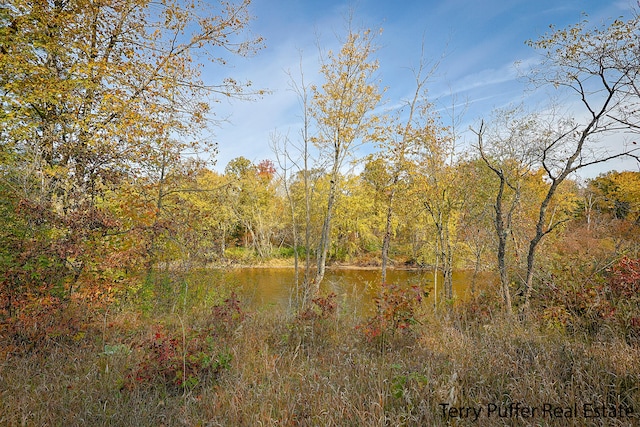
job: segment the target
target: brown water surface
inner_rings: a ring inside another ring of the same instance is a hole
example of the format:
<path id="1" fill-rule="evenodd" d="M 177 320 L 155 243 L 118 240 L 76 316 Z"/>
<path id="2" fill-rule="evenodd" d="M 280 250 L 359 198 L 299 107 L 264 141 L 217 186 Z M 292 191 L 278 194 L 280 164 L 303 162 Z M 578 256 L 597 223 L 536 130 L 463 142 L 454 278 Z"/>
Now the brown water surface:
<path id="1" fill-rule="evenodd" d="M 204 270 L 199 273 L 220 280 L 239 289 L 241 299 L 252 309 L 268 309 L 269 307 L 290 308 L 295 300 L 296 290 L 294 269 L 283 267 L 248 267 L 225 270 Z M 326 294 L 333 292 L 337 295 L 341 306 L 361 314 L 370 313 L 373 308 L 373 299 L 380 290 L 381 275 L 379 269 L 363 269 L 333 268 L 327 270 L 321 286 L 321 293 Z M 428 301 L 434 302 L 434 275 L 432 271 L 422 270 L 405 270 L 396 269 L 387 271 L 387 282 L 417 285 L 429 293 Z M 461 271 L 453 274 L 454 297 L 458 300 L 469 298 L 473 272 Z M 482 288 L 489 278 L 487 274 L 480 274 L 476 280 L 478 288 Z M 439 276 L 437 285 L 438 289 L 438 300 L 442 301 L 442 278 Z"/>

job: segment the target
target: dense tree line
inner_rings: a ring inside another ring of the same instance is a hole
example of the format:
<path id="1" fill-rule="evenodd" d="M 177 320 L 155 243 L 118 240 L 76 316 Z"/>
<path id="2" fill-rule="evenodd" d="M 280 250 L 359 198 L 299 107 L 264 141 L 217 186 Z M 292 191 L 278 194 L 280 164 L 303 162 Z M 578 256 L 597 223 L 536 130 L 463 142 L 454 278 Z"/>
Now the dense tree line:
<path id="1" fill-rule="evenodd" d="M 10 318 L 75 298 L 107 303 L 135 290 L 154 269 L 206 264 L 247 263 L 293 256 L 306 264 L 300 274 L 306 301 L 316 294 L 327 263 L 338 262 L 381 267 L 381 282 L 388 266 L 416 266 L 442 273 L 444 299 L 453 300 L 452 273 L 455 269 L 497 272 L 505 310 L 527 309 L 532 299 L 540 300 L 553 288 L 567 289 L 567 283 L 594 283 L 623 257 L 640 257 L 640 172 L 610 172 L 584 182 L 576 179 L 581 169 L 620 157 L 638 157 L 635 144 L 600 152 L 599 137 L 632 135 L 638 131 L 639 17 L 591 30 L 582 24 L 554 31 L 531 44 L 543 53 L 543 68 L 533 76 L 536 82 L 572 90 L 585 113 L 572 118 L 551 107 L 544 112 L 500 111 L 473 129 L 478 141 L 463 147 L 456 126 L 445 125 L 432 108 L 425 92 L 429 73 L 422 67 L 416 70 L 416 96 L 395 114 L 376 114 L 384 91 L 375 79 L 375 32 L 350 29 L 339 52 L 328 54 L 320 69 L 323 81 L 309 86 L 302 77 L 292 78 L 306 118 L 299 139 L 273 144 L 277 163 L 236 158 L 219 174 L 198 159 L 212 147 L 202 142 L 209 105 L 218 96 L 251 97 L 251 88 L 230 78 L 213 86 L 200 80 L 195 55 L 224 65 L 218 50 L 247 56 L 260 46 L 262 40 L 241 38 L 248 21 L 247 2 L 209 10 L 181 2 L 107 1 L 98 3 L 78 0 L 65 2 L 13 2 L 0 8 L 1 149 L 0 154 L 0 318 Z M 357 146 L 375 147 L 370 157 L 358 158 Z"/>

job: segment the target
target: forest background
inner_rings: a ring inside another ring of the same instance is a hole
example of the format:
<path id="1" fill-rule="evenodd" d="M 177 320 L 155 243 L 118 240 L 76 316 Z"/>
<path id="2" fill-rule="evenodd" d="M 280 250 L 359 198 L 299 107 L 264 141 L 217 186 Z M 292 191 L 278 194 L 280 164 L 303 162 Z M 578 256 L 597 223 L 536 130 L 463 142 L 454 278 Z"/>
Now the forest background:
<path id="1" fill-rule="evenodd" d="M 612 171 L 590 179 L 579 179 L 581 169 L 619 158 L 638 159 L 640 43 L 640 18 L 635 10 L 631 18 L 594 26 L 586 20 L 528 42 L 543 55 L 540 65 L 526 74 L 534 87 L 558 89 L 581 106 L 579 114 L 554 101 L 534 112 L 521 105 L 493 112 L 470 129 L 476 139 L 470 147 L 460 143 L 460 117 L 440 117 L 428 97 L 427 86 L 438 63 L 422 56 L 414 71 L 414 96 L 395 112 L 379 109 L 385 92 L 377 77 L 376 44 L 381 31 L 357 28 L 348 16 L 340 50 L 321 53 L 320 83 L 307 82 L 303 72 L 290 72 L 291 87 L 298 96 L 303 124 L 297 136 L 272 134 L 273 158 L 255 163 L 241 156 L 229 162 L 221 174 L 207 166 L 216 148 L 203 137 L 211 125 L 209 111 L 219 99 L 266 97 L 267 92 L 230 77 L 214 84 L 201 80 L 200 63 L 205 60 L 224 67 L 227 55 L 251 56 L 264 46 L 261 37 L 247 37 L 250 2 L 227 3 L 62 0 L 36 2 L 16 0 L 0 7 L 1 150 L 0 155 L 0 316 L 3 352 L 9 362 L 57 349 L 97 345 L 104 358 L 117 354 L 129 356 L 113 388 L 139 392 L 143 384 L 179 389 L 183 397 L 232 368 L 232 354 L 227 348 L 246 316 L 236 295 L 225 283 L 213 289 L 189 282 L 194 268 L 261 264 L 274 265 L 284 258 L 296 271 L 295 313 L 285 341 L 313 347 L 329 321 L 337 322 L 335 297 L 318 294 L 327 264 L 345 264 L 380 268 L 382 283 L 373 318 L 355 320 L 363 343 L 385 351 L 423 333 L 423 293 L 438 292 L 443 322 L 485 324 L 496 316 L 512 325 L 534 324 L 548 330 L 599 336 L 608 330 L 624 355 L 636 354 L 640 331 L 640 171 Z M 440 290 L 385 283 L 389 267 L 429 268 L 442 283 Z M 469 302 L 454 310 L 453 270 L 473 270 Z M 617 381 L 618 407 L 638 404 L 638 389 Z M 113 344 L 107 337 L 111 328 L 142 334 L 130 342 Z M 391 400 L 404 385 L 424 386 L 421 376 L 405 377 L 400 389 L 381 387 Z M 496 284 L 476 283 L 479 272 L 495 272 Z M 163 327 L 148 335 L 158 315 L 167 316 Z M 135 314 L 137 321 L 125 324 L 107 320 L 112 315 L 121 320 Z M 364 158 L 358 156 L 363 145 L 376 148 Z"/>

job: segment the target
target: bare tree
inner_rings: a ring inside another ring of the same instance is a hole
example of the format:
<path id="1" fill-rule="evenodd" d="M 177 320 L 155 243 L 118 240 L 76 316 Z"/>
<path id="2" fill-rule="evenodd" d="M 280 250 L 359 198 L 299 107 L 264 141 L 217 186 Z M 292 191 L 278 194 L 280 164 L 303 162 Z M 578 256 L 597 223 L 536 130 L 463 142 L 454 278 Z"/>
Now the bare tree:
<path id="1" fill-rule="evenodd" d="M 542 239 L 568 219 L 564 216 L 556 217 L 550 209 L 563 182 L 573 174 L 587 167 L 604 163 L 617 158 L 629 157 L 638 160 L 639 149 L 626 142 L 628 135 L 637 134 L 640 129 L 640 94 L 637 84 L 640 72 L 640 17 L 636 16 L 625 22 L 617 20 L 607 26 L 589 29 L 586 21 L 563 29 L 555 29 L 535 42 L 527 42 L 533 47 L 543 52 L 543 59 L 531 75 L 532 82 L 541 87 L 552 87 L 561 96 L 566 96 L 565 104 L 576 108 L 572 111 L 562 113 L 557 107 L 532 115 L 516 117 L 512 119 L 524 133 L 519 134 L 517 143 L 510 138 L 491 141 L 494 152 L 489 150 L 485 135 L 484 122 L 477 131 L 479 154 L 500 180 L 496 201 L 496 229 L 499 239 L 498 258 L 503 294 L 507 305 L 508 289 L 506 281 L 505 247 L 511 212 L 511 207 L 506 212 L 501 208 L 505 190 L 509 188 L 517 194 L 514 181 L 510 181 L 503 168 L 506 158 L 501 159 L 495 150 L 502 151 L 519 147 L 519 154 L 515 159 L 527 167 L 543 169 L 547 188 L 537 208 L 537 218 L 528 246 L 525 273 L 521 283 L 522 304 L 521 313 L 526 314 L 529 308 L 534 282 L 536 253 Z"/>
<path id="2" fill-rule="evenodd" d="M 521 194 L 521 186 L 526 175 L 533 166 L 535 156 L 533 148 L 530 144 L 535 128 L 534 123 L 528 118 L 519 116 L 519 109 L 497 112 L 490 128 L 483 121 L 477 130 L 472 131 L 477 135 L 478 143 L 477 148 L 484 163 L 498 177 L 498 185 L 493 206 L 495 214 L 494 221 L 497 240 L 497 259 L 503 302 L 506 312 L 512 315 L 512 299 L 507 261 L 508 243 L 511 232 L 514 213 L 520 202 Z"/>
<path id="3" fill-rule="evenodd" d="M 578 116 L 583 118 L 554 120 L 546 130 L 547 140 L 540 147 L 540 164 L 544 168 L 549 185 L 548 190 L 540 206 L 534 235 L 529 244 L 524 292 L 523 312 L 528 310 L 533 284 L 536 249 L 543 237 L 553 231 L 560 223 L 548 218 L 548 209 L 561 183 L 573 173 L 586 167 L 623 157 L 630 157 L 640 160 L 638 156 L 639 150 L 624 143 L 624 134 L 637 133 L 640 129 L 640 94 L 638 87 L 640 72 L 640 17 L 636 16 L 626 22 L 617 19 L 607 27 L 588 29 L 586 21 L 562 30 L 555 30 L 529 45 L 544 51 L 544 58 L 539 69 L 533 75 L 533 82 L 550 84 L 557 88 L 565 88 L 578 97 L 582 110 Z M 611 148 L 605 149 L 598 144 L 603 137 L 618 137 Z"/>

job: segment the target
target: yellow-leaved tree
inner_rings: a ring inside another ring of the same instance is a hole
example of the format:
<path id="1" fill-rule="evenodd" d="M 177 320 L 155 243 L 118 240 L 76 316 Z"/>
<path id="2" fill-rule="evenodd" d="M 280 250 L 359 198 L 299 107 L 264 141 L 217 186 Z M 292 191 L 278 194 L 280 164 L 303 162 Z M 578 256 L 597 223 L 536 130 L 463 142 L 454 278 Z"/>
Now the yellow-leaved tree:
<path id="1" fill-rule="evenodd" d="M 345 166 L 349 155 L 353 154 L 355 147 L 361 143 L 376 121 L 376 117 L 371 113 L 380 102 L 381 94 L 374 76 L 379 64 L 371 57 L 375 52 L 374 38 L 376 34 L 368 30 L 357 32 L 350 29 L 347 37 L 338 53 L 330 52 L 321 66 L 321 74 L 324 79 L 322 86 L 311 86 L 312 98 L 310 105 L 310 113 L 317 127 L 317 133 L 312 141 L 319 149 L 328 166 L 330 178 L 330 186 L 327 196 L 326 207 L 317 256 L 317 272 L 315 280 L 316 293 L 323 278 L 330 244 L 331 226 L 336 201 L 341 187 L 340 180 L 341 169 Z"/>
<path id="2" fill-rule="evenodd" d="M 92 261 L 90 249 L 109 244 L 109 236 L 129 232 L 123 227 L 132 217 L 118 218 L 124 210 L 104 199 L 105 193 L 130 190 L 149 195 L 135 186 L 141 181 L 146 185 L 153 181 L 158 189 L 155 202 L 147 203 L 150 215 L 160 206 L 169 164 L 175 170 L 187 150 L 191 154 L 216 149 L 200 135 L 210 122 L 210 104 L 220 97 L 251 97 L 250 85 L 227 77 L 213 83 L 201 78 L 202 62 L 222 67 L 231 55 L 251 55 L 261 46 L 262 39 L 245 35 L 250 18 L 248 0 L 237 3 L 165 0 L 9 0 L 0 5 L 0 194 L 7 212 L 19 211 L 20 215 L 5 218 L 10 222 L 2 236 L 3 269 L 16 285 L 10 292 L 15 297 L 38 278 L 53 277 L 51 270 L 59 271 L 55 281 L 69 293 Z"/>

